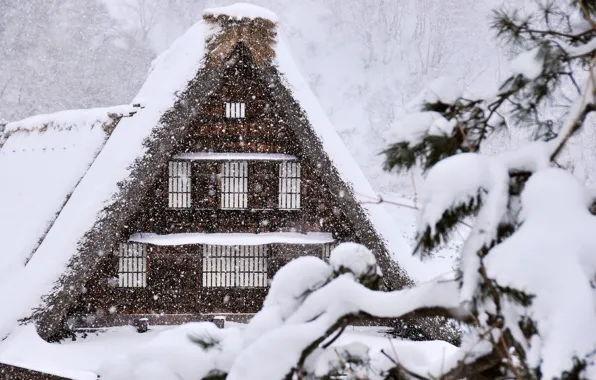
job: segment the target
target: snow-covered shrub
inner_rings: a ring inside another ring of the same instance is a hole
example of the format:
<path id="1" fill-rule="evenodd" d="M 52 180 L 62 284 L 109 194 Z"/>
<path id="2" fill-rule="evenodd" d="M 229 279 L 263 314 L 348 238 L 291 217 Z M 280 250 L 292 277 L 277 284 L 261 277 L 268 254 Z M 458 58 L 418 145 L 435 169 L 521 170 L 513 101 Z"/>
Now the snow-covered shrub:
<path id="1" fill-rule="evenodd" d="M 212 379 L 273 380 L 296 376 L 306 379 L 327 379 L 339 373 L 358 374 L 359 378 L 382 379 L 388 367 L 372 365 L 381 361 L 379 351 L 372 355 L 367 345 L 354 343 L 340 347 L 331 345 L 342 333 L 347 325 L 357 318 L 373 316 L 384 318 L 400 317 L 421 309 L 437 307 L 449 309 L 457 306 L 457 285 L 454 281 L 427 283 L 418 288 L 389 292 L 374 290 L 381 276 L 374 255 L 360 244 L 346 243 L 338 246 L 331 253 L 330 264 L 316 257 L 302 257 L 295 259 L 279 270 L 273 278 L 269 292 L 263 307 L 246 326 L 217 329 L 213 323 L 193 323 L 162 332 L 142 349 L 105 363 L 100 372 L 103 380 L 139 380 L 143 379 L 180 380 Z"/>

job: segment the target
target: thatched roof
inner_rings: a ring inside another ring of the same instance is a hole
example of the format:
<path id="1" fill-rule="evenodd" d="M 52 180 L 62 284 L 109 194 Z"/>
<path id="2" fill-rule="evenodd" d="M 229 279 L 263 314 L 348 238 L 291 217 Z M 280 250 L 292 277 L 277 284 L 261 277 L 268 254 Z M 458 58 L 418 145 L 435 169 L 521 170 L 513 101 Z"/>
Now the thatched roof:
<path id="1" fill-rule="evenodd" d="M 277 33 L 277 24 L 275 20 L 271 18 L 239 16 L 233 16 L 234 10 L 230 11 L 229 7 L 216 9 L 209 9 L 205 11 L 203 18 L 206 23 L 220 28 L 220 32 L 211 36 L 207 41 L 206 62 L 206 67 L 216 67 L 222 64 L 229 57 L 236 46 L 241 42 L 248 48 L 255 63 L 261 67 L 266 67 L 272 64 L 275 53 L 274 49 Z M 258 16 L 263 16 L 262 11 Z"/>
<path id="2" fill-rule="evenodd" d="M 401 240 L 390 218 L 380 205 L 360 205 L 354 193 L 374 194 L 370 185 L 330 123 L 314 96 L 298 72 L 275 28 L 275 21 L 255 7 L 248 9 L 258 16 L 238 17 L 238 9 L 206 11 L 205 20 L 194 26 L 155 61 L 148 79 L 136 99 L 146 106 L 133 117 L 122 119 L 70 196 L 22 272 L 24 292 L 19 301 L 0 316 L 0 337 L 10 332 L 12 322 L 31 315 L 31 309 L 38 307 L 33 316 L 37 323 L 41 337 L 50 338 L 59 334 L 67 310 L 84 288 L 85 283 L 107 252 L 113 251 L 128 218 L 140 210 L 141 201 L 156 179 L 156 168 L 166 164 L 173 152 L 177 142 L 183 140 L 193 118 L 207 102 L 212 89 L 217 87 L 225 70 L 227 55 L 239 44 L 244 45 L 258 64 L 260 77 L 268 83 L 278 105 L 277 113 L 293 128 L 299 144 L 309 149 L 307 160 L 324 168 L 326 181 L 330 190 L 340 201 L 342 210 L 358 228 L 359 238 L 375 251 L 389 288 L 399 288 L 412 283 L 406 273 L 410 262 L 410 247 Z M 0 293 L 0 304 L 10 305 L 14 298 Z"/>
<path id="3" fill-rule="evenodd" d="M 0 137 L 0 198 L 2 202 L 0 217 L 0 298 L 7 295 L 3 292 L 14 294 L 15 279 L 20 277 L 25 266 L 53 224 L 74 189 L 101 150 L 109 134 L 107 130 L 109 126 L 115 124 L 124 116 L 128 116 L 137 110 L 131 106 L 119 106 L 101 109 L 65 111 L 54 114 L 37 116 L 20 121 L 6 124 Z"/>

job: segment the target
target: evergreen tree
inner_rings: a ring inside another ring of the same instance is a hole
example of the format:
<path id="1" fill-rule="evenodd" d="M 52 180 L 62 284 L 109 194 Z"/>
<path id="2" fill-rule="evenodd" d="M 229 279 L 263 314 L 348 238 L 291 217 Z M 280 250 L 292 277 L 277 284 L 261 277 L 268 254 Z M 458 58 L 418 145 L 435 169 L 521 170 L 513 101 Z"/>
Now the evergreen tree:
<path id="1" fill-rule="evenodd" d="M 391 143 L 386 152 L 386 170 L 407 170 L 420 165 L 427 173 L 422 205 L 417 251 L 424 256 L 451 239 L 451 234 L 457 226 L 472 219 L 471 231 L 463 246 L 459 271 L 460 298 L 469 308 L 473 328 L 471 333 L 464 333 L 463 341 L 477 346 L 486 343 L 485 351 L 470 348 L 472 355 L 447 374 L 447 378 L 469 377 L 533 379 L 546 378 L 583 378 L 594 376 L 593 362 L 596 346 L 590 325 L 583 325 L 581 321 L 596 320 L 594 281 L 596 273 L 594 239 L 580 233 L 582 226 L 567 227 L 581 220 L 594 226 L 593 206 L 594 194 L 561 170 L 558 160 L 572 138 L 587 125 L 593 126 L 587 117 L 595 110 L 596 20 L 596 1 L 576 0 L 568 3 L 557 1 L 540 1 L 530 12 L 500 8 L 492 14 L 492 25 L 498 36 L 510 49 L 520 53 L 512 62 L 513 74 L 503 82 L 495 96 L 488 98 L 469 98 L 457 89 L 457 83 L 441 80 L 436 81 L 411 104 L 411 114 L 402 121 L 399 140 Z M 520 134 L 533 137 L 527 144 L 514 151 L 491 156 L 482 154 L 484 145 L 507 124 Z M 554 289 L 572 299 L 582 292 L 592 295 L 574 305 L 564 303 L 553 294 L 551 299 L 544 294 L 549 275 Z M 563 262 L 582 268 L 582 279 L 571 278 Z M 563 114 L 553 118 L 553 104 L 560 104 L 565 98 L 570 100 Z M 577 337 L 568 345 L 552 340 L 559 334 Z M 555 316 L 565 308 L 573 314 L 566 323 Z M 549 243 L 549 231 L 558 235 L 561 245 Z M 533 262 L 527 259 L 540 248 L 542 260 Z M 563 357 L 556 363 L 550 350 L 557 350 Z M 395 367 L 392 379 L 407 374 Z M 552 312 L 550 324 L 543 319 L 545 310 Z M 542 228 L 536 228 L 539 216 L 546 223 Z M 576 238 L 583 242 L 583 248 L 575 247 Z M 579 338 L 582 327 L 588 336 Z M 567 225 L 558 223 L 567 218 Z"/>

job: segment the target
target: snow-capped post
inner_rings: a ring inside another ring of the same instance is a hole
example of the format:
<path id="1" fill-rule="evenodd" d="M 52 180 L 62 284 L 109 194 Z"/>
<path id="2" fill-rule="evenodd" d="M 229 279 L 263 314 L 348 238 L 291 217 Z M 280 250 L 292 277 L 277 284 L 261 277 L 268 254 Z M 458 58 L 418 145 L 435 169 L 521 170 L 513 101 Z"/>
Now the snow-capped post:
<path id="1" fill-rule="evenodd" d="M 149 329 L 148 318 L 139 318 L 134 320 L 134 325 L 138 333 L 144 333 L 148 331 Z"/>
<path id="2" fill-rule="evenodd" d="M 496 378 L 508 376 L 518 379 L 594 378 L 596 349 L 596 298 L 593 283 L 596 276 L 596 238 L 582 232 L 596 225 L 592 207 L 596 200 L 595 192 L 587 188 L 563 168 L 569 141 L 583 128 L 589 115 L 596 110 L 596 4 L 591 1 L 548 2 L 538 4 L 526 14 L 518 10 L 495 10 L 492 25 L 502 40 L 522 53 L 511 62 L 512 74 L 493 96 L 483 98 L 467 96 L 455 80 L 437 79 L 408 106 L 409 115 L 399 122 L 390 145 L 385 152 L 387 170 L 407 170 L 417 165 L 428 173 L 421 193 L 417 253 L 427 255 L 450 239 L 457 226 L 472 219 L 471 229 L 461 250 L 458 279 L 460 283 L 459 301 L 469 309 L 475 322 L 462 338 L 462 356 L 458 362 L 441 374 L 447 378 L 476 377 Z M 533 140 L 512 151 L 488 155 L 482 149 L 493 134 L 506 126 L 505 120 L 514 134 L 519 129 Z M 569 92 L 575 93 L 565 114 L 559 115 L 548 105 L 569 100 Z M 393 376 L 408 375 L 407 369 L 397 366 L 392 370 Z"/>

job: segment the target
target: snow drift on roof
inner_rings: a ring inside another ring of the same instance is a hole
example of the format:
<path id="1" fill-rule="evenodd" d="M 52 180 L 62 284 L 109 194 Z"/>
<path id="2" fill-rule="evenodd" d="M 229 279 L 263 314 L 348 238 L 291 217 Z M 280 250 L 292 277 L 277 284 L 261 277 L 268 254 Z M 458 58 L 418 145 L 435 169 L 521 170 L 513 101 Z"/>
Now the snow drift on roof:
<path id="1" fill-rule="evenodd" d="M 275 23 L 278 22 L 278 16 L 273 12 L 261 7 L 246 3 L 238 3 L 228 6 L 208 9 L 204 10 L 203 15 L 211 15 L 216 16 L 225 15 L 238 20 L 245 18 L 251 19 L 262 18 L 271 21 Z"/>
<path id="2" fill-rule="evenodd" d="M 7 125 L 7 139 L 0 151 L 0 199 L 2 199 L 2 210 L 0 214 L 0 239 L 2 246 L 0 253 L 0 300 L 5 296 L 2 292 L 14 293 L 14 280 L 20 277 L 26 262 L 52 224 L 71 193 L 85 173 L 105 143 L 107 136 L 104 127 L 118 119 L 123 112 L 130 112 L 131 105 L 101 109 L 64 111 L 53 115 L 41 115 Z"/>
<path id="3" fill-rule="evenodd" d="M 135 113 L 137 109 L 131 105 L 122 105 L 106 108 L 99 108 L 79 110 L 71 110 L 63 111 L 52 114 L 45 114 L 33 116 L 20 121 L 8 123 L 5 127 L 5 133 L 9 135 L 18 131 L 23 131 L 27 132 L 36 131 L 41 131 L 47 129 L 53 129 L 57 130 L 68 129 L 78 126 L 86 126 L 92 128 L 96 126 L 102 126 L 111 121 L 116 121 L 123 116 L 129 116 Z"/>
<path id="4" fill-rule="evenodd" d="M 251 233 L 179 233 L 164 235 L 160 235 L 152 233 L 137 233 L 130 237 L 129 241 L 134 242 L 151 244 L 161 246 L 167 246 L 197 244 L 224 245 L 251 245 L 274 244 L 322 244 L 335 242 L 331 233 L 315 232 L 304 234 L 292 232 L 270 232 L 257 234 Z"/>

